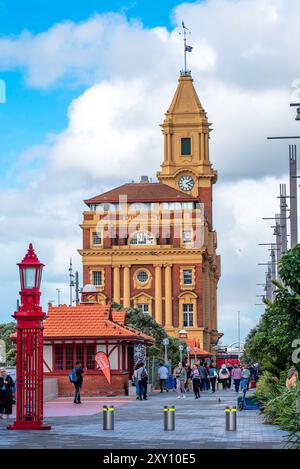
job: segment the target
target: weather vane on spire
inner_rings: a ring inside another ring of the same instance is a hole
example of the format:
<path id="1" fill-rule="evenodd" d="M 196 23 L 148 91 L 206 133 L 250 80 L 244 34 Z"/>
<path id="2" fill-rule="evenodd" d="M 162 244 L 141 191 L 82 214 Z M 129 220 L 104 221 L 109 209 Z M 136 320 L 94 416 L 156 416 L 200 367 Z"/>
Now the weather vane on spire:
<path id="1" fill-rule="evenodd" d="M 184 41 L 184 70 L 180 73 L 184 76 L 191 75 L 191 72 L 187 70 L 187 52 L 192 52 L 193 48 L 192 46 L 188 45 L 187 44 L 187 35 L 189 35 L 192 33 L 191 32 L 185 25 L 184 21 L 182 21 L 182 27 L 183 31 L 178 34 L 183 35 Z"/>

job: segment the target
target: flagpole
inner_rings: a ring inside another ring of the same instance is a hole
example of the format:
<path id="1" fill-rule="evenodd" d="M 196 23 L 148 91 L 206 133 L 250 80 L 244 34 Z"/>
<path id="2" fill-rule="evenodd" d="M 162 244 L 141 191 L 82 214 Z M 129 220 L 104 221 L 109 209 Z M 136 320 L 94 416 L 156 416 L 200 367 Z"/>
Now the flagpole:
<path id="1" fill-rule="evenodd" d="M 185 75 L 187 71 L 187 62 L 186 51 L 187 53 L 186 48 L 186 32 L 184 29 L 184 59 Z"/>

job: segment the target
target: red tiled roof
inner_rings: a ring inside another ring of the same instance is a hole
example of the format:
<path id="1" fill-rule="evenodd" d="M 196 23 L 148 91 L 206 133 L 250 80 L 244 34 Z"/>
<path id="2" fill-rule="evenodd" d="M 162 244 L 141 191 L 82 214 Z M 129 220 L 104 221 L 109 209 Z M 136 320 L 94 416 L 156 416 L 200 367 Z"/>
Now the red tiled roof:
<path id="1" fill-rule="evenodd" d="M 125 338 L 141 340 L 152 342 L 153 338 L 134 329 L 128 327 L 124 325 L 125 319 L 125 312 L 118 312 L 114 311 L 111 316 L 114 318 L 109 319 L 110 315 L 110 310 L 108 306 L 96 304 L 82 304 L 70 307 L 66 305 L 61 305 L 57 307 L 49 305 L 47 318 L 44 322 L 44 337 L 47 338 L 77 337 L 81 338 L 92 337 L 106 337 Z"/>
<path id="2" fill-rule="evenodd" d="M 212 354 L 203 349 L 200 348 L 200 344 L 199 339 L 192 338 L 194 339 L 186 339 L 185 341 L 188 347 L 189 345 L 190 349 L 190 354 L 195 356 L 194 347 L 197 347 L 198 349 L 196 353 L 196 356 L 201 356 L 205 357 L 213 355 Z"/>
<path id="3" fill-rule="evenodd" d="M 128 183 L 104 193 L 84 201 L 87 205 L 101 203 L 119 203 L 119 197 L 126 194 L 128 203 L 137 202 L 166 201 L 192 201 L 197 199 L 188 194 L 186 194 L 165 184 L 159 183 Z"/>
<path id="4" fill-rule="evenodd" d="M 124 311 L 120 311 L 112 310 L 112 313 L 111 311 L 113 321 L 114 321 L 122 325 L 125 325 L 126 312 Z"/>

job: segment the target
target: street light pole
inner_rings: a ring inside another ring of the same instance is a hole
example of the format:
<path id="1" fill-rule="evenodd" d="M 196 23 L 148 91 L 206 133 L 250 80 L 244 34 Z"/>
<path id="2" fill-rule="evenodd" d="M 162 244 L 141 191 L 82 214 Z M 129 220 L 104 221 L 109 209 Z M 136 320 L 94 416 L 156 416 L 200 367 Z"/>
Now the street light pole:
<path id="1" fill-rule="evenodd" d="M 163 339 L 163 344 L 165 348 L 165 356 L 164 361 L 166 366 L 168 363 L 168 356 L 167 347 L 169 344 L 169 340 L 170 339 L 167 338 Z"/>
<path id="2" fill-rule="evenodd" d="M 180 362 L 182 365 L 182 357 L 183 345 L 179 345 L 180 358 Z"/>
<path id="3" fill-rule="evenodd" d="M 240 358 L 240 311 L 238 311 L 238 352 Z"/>
<path id="4" fill-rule="evenodd" d="M 195 364 L 197 360 L 196 356 L 198 349 L 198 347 L 194 347 L 194 354 Z"/>
<path id="5" fill-rule="evenodd" d="M 190 350 L 191 350 L 189 346 L 188 347 L 187 345 L 186 350 L 188 354 L 188 363 L 190 367 Z"/>

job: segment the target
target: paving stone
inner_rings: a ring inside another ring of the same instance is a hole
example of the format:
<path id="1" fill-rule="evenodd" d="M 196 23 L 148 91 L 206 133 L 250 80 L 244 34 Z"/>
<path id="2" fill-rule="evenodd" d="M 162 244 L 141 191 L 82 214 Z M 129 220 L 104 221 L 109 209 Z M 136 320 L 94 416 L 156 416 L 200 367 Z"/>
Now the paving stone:
<path id="1" fill-rule="evenodd" d="M 237 412 L 237 432 L 225 432 L 225 405 L 236 405 L 236 394 L 232 391 L 219 391 L 213 395 L 209 392 L 203 392 L 201 399 L 196 401 L 191 393 L 187 394 L 187 399 L 176 399 L 176 394 L 153 394 L 148 401 L 129 400 L 115 410 L 115 431 L 103 431 L 102 426 L 102 415 L 98 412 L 92 415 L 48 417 L 46 421 L 52 424 L 52 431 L 10 431 L 6 429 L 7 421 L 0 421 L 0 448 L 97 448 L 134 449 L 138 448 L 179 449 L 214 448 L 284 448 L 284 438 L 286 433 L 271 425 L 263 423 L 260 412 L 254 411 Z M 164 432 L 163 427 L 163 405 L 175 405 L 176 411 L 176 431 Z M 219 396 L 222 400 L 221 405 L 218 401 Z"/>

